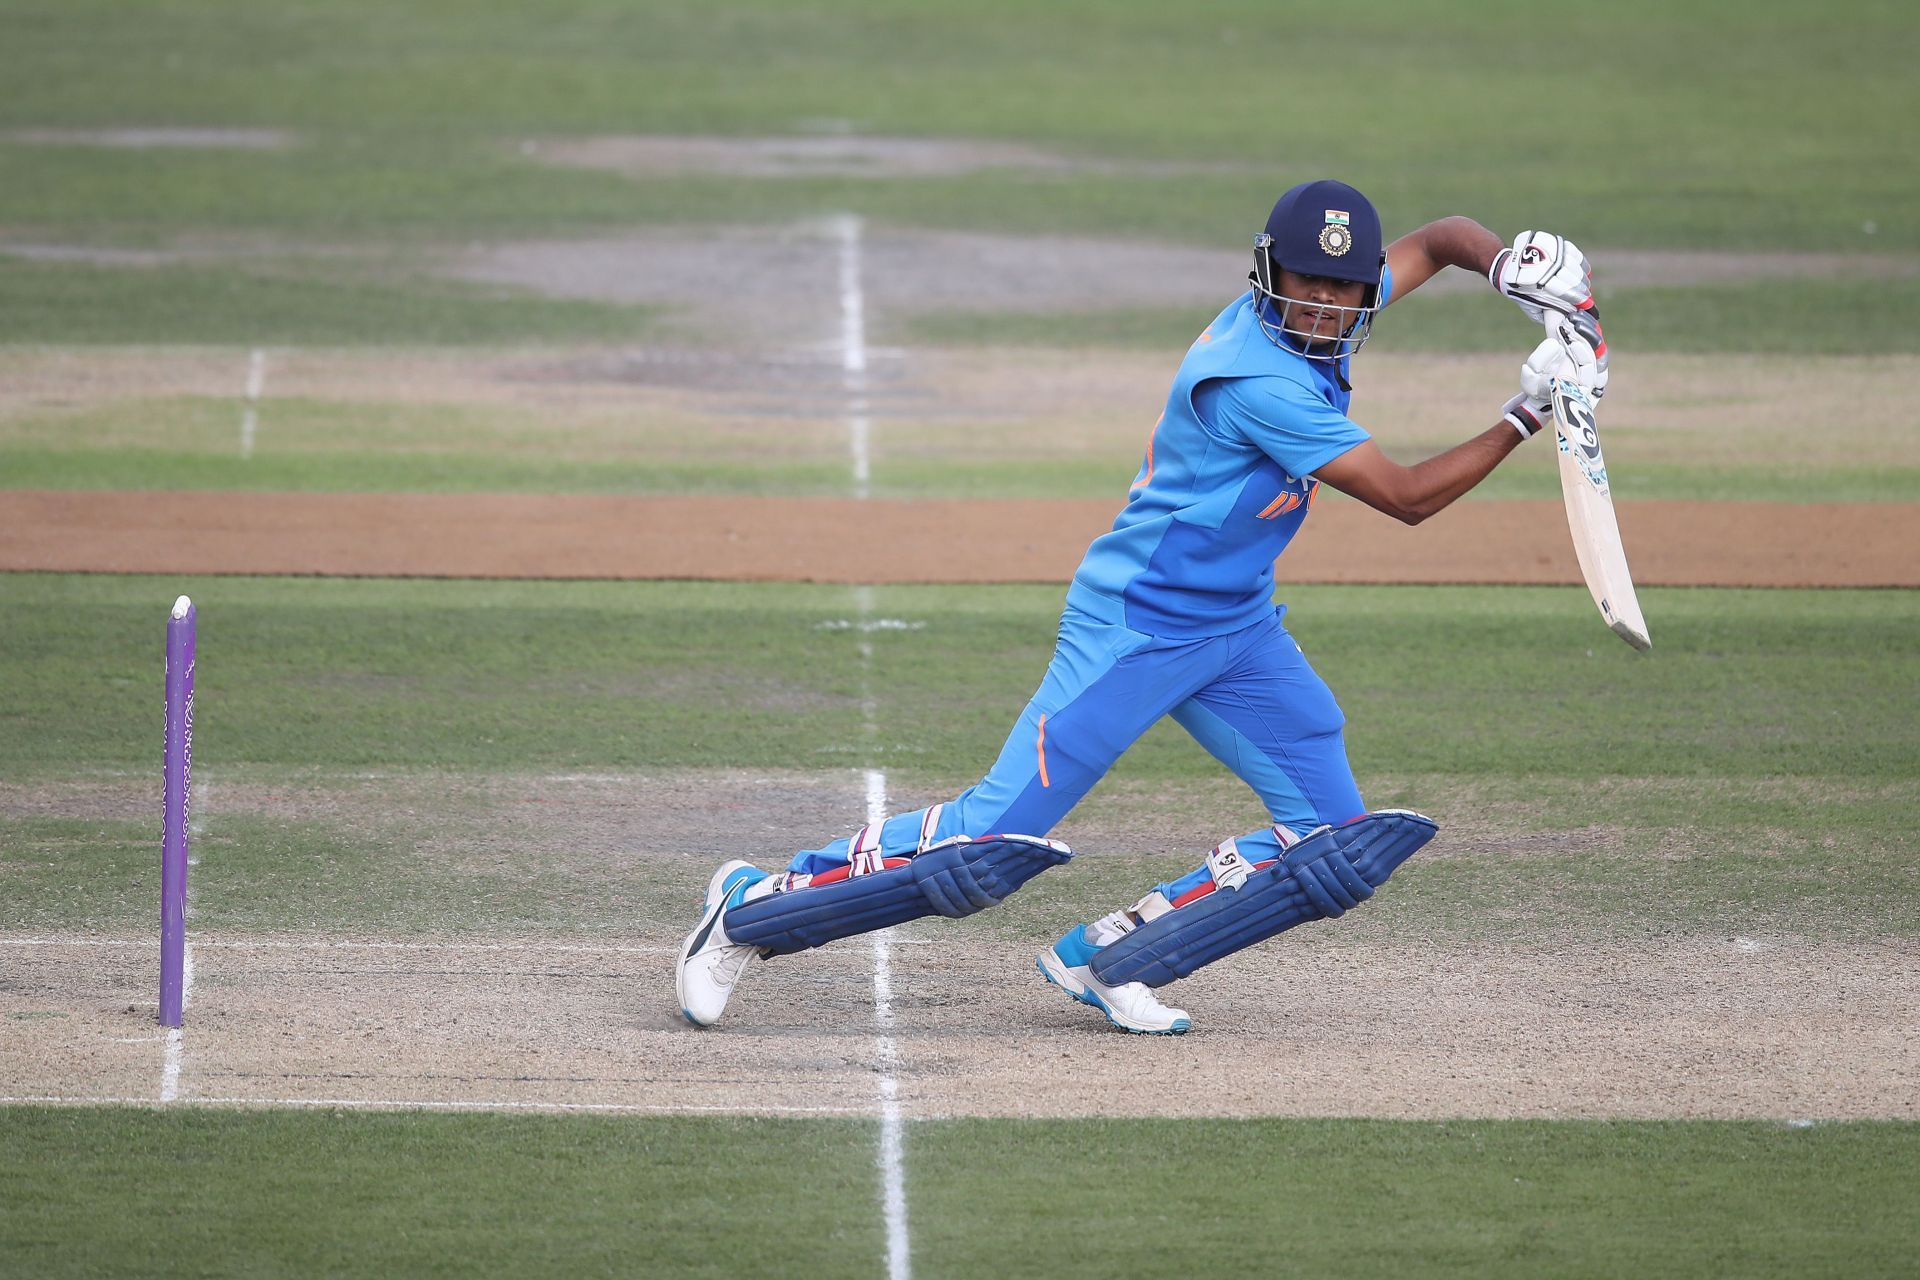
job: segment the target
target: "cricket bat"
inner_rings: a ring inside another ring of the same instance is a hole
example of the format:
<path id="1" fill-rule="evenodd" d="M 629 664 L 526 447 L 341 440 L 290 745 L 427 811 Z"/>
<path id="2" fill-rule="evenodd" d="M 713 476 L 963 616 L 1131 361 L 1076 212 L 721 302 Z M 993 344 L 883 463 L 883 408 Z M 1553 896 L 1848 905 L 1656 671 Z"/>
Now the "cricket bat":
<path id="1" fill-rule="evenodd" d="M 1572 539 L 1584 580 L 1607 625 L 1634 649 L 1647 652 L 1651 644 L 1624 552 L 1597 430 L 1595 403 L 1586 390 L 1574 381 L 1555 379 L 1551 396 L 1557 443 L 1560 480 Z M 1544 323 L 1548 336 L 1566 345 L 1576 336 L 1565 316 L 1549 312 Z"/>

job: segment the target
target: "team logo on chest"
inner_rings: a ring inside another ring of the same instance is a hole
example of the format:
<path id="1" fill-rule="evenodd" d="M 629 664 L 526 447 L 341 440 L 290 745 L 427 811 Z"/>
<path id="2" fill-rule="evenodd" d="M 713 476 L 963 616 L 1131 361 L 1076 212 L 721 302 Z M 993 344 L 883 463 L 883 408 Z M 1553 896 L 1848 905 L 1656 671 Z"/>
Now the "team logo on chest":
<path id="1" fill-rule="evenodd" d="M 1337 257 L 1345 255 L 1351 248 L 1351 234 L 1349 228 L 1349 215 L 1347 211 L 1327 209 L 1325 213 L 1325 223 L 1319 235 L 1319 246 L 1329 256 Z"/>
<path id="2" fill-rule="evenodd" d="M 1285 490 L 1263 509 L 1256 514 L 1255 519 L 1272 520 L 1298 509 L 1303 505 L 1310 506 L 1319 482 L 1309 479 L 1303 485 L 1303 490 Z M 1294 478 L 1289 475 L 1288 479 L 1291 484 Z"/>

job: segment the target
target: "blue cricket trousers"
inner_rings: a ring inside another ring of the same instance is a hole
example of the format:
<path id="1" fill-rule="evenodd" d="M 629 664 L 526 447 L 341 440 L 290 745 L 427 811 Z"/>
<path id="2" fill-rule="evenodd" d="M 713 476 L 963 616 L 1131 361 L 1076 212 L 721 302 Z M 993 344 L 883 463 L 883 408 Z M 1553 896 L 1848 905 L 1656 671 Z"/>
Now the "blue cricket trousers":
<path id="1" fill-rule="evenodd" d="M 1043 836 L 1096 784 L 1123 752 L 1164 715 L 1171 715 L 1206 749 L 1248 784 L 1262 800 L 1273 822 L 1302 835 L 1322 823 L 1339 824 L 1365 812 L 1346 757 L 1341 708 L 1274 612 L 1256 623 L 1226 635 L 1183 640 L 1157 637 L 1100 621 L 1068 605 L 1047 673 L 984 779 L 942 806 L 931 839 L 1009 833 Z M 885 856 L 911 856 L 920 844 L 926 809 L 889 817 L 881 831 L 881 850 Z M 849 839 L 795 855 L 788 870 L 815 874 L 848 864 Z M 1240 853 L 1252 863 L 1279 856 L 1280 841 L 1270 827 L 1237 837 Z M 1205 867 L 1161 889 L 1171 898 L 1208 876 Z"/>

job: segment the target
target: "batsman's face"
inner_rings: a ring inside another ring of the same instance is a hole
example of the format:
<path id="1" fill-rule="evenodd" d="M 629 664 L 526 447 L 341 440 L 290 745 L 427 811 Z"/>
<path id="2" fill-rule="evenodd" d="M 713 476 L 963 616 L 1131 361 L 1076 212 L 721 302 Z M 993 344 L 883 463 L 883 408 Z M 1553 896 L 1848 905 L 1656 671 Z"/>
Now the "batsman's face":
<path id="1" fill-rule="evenodd" d="M 1313 347 L 1336 342 L 1346 327 L 1353 322 L 1366 294 L 1366 286 L 1362 283 L 1301 274 L 1282 268 L 1275 283 L 1277 293 L 1287 301 L 1280 325 L 1289 334 Z"/>

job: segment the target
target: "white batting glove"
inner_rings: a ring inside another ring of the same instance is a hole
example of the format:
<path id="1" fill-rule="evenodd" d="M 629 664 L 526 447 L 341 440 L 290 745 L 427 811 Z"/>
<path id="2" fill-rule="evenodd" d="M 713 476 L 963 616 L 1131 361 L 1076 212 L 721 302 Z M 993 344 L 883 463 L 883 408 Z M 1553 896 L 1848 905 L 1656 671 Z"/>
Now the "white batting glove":
<path id="1" fill-rule="evenodd" d="M 1548 310 L 1569 314 L 1588 307 L 1592 304 L 1591 267 L 1582 251 L 1571 241 L 1548 232 L 1525 231 L 1517 235 L 1511 247 L 1499 251 L 1487 275 L 1495 290 L 1512 299 L 1536 325 L 1542 323 Z"/>
<path id="2" fill-rule="evenodd" d="M 1521 392 L 1505 404 L 1502 417 L 1525 439 L 1530 438 L 1551 422 L 1551 388 L 1555 378 L 1576 381 L 1591 391 L 1598 364 L 1592 348 L 1576 333 L 1568 344 L 1554 338 L 1544 339 L 1529 356 L 1520 371 Z"/>
<path id="3" fill-rule="evenodd" d="M 1587 308 L 1564 316 L 1556 329 L 1565 350 L 1578 369 L 1580 381 L 1596 402 L 1605 395 L 1608 379 L 1608 350 L 1601 328 L 1597 306 L 1590 303 Z"/>
<path id="4" fill-rule="evenodd" d="M 1609 350 L 1602 331 L 1597 305 L 1590 302 L 1585 309 L 1575 311 L 1568 315 L 1568 320 L 1597 356 L 1593 383 L 1587 388 L 1596 401 L 1605 395 L 1608 377 Z"/>

